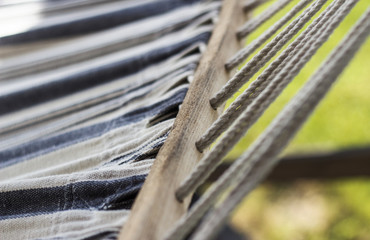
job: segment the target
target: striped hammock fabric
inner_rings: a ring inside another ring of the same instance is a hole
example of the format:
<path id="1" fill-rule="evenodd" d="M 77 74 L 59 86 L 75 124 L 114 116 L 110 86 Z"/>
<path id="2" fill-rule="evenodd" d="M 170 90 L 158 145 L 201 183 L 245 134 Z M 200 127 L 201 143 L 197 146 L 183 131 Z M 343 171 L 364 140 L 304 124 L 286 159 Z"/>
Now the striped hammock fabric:
<path id="1" fill-rule="evenodd" d="M 213 28 L 213 20 L 219 10 L 220 3 L 194 0 L 166 0 L 120 1 L 84 0 L 42 1 L 0 1 L 0 225 L 0 239 L 116 239 L 119 231 L 126 220 L 134 200 L 146 177 L 159 149 L 166 139 L 187 91 L 193 75 Z"/>

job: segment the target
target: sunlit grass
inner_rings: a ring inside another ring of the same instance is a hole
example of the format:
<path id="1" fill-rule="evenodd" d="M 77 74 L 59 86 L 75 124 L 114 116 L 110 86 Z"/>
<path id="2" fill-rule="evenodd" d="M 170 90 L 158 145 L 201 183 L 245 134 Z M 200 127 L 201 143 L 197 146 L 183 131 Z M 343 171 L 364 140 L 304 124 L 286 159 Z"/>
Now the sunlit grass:
<path id="1" fill-rule="evenodd" d="M 369 181 L 363 180 L 339 181 L 323 184 L 317 181 L 288 183 L 284 184 L 265 185 L 255 190 L 238 208 L 235 212 L 231 221 L 234 226 L 237 230 L 246 235 L 250 235 L 253 240 L 261 240 L 265 239 L 276 240 L 287 240 L 306 239 L 325 240 L 329 239 L 342 240 L 355 239 L 362 240 L 366 240 L 370 239 L 370 230 L 369 226 L 370 218 L 370 208 L 367 203 L 370 198 L 370 194 Z"/>

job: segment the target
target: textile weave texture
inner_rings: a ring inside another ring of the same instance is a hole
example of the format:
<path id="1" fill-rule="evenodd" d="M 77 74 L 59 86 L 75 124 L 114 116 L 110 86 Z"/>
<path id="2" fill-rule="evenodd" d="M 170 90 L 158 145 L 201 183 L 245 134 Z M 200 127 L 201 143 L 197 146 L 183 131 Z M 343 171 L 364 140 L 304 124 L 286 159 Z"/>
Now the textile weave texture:
<path id="1" fill-rule="evenodd" d="M 214 19 L 221 5 L 216 1 L 184 0 L 107 0 L 77 0 L 45 1 L 21 1 L 0 3 L 0 113 L 0 239 L 116 239 L 121 228 L 127 219 L 131 207 L 142 185 L 159 150 L 167 138 L 177 113 L 182 103 L 195 70 L 212 31 Z"/>

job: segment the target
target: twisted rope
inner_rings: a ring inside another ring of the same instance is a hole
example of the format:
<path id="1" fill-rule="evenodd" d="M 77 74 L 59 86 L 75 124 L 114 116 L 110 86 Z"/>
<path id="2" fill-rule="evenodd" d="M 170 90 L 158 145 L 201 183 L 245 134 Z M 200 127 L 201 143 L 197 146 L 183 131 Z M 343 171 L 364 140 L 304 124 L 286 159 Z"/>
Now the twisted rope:
<path id="1" fill-rule="evenodd" d="M 222 159 L 242 137 L 249 128 L 259 117 L 267 107 L 265 102 L 269 97 L 267 92 L 264 95 L 258 98 L 258 101 L 253 102 L 251 106 L 242 114 L 234 124 L 217 143 L 213 149 L 201 159 L 199 163 L 195 168 L 182 183 L 176 192 L 177 198 L 181 200 L 192 192 L 214 171 L 218 164 Z M 310 25 L 315 25 L 306 30 L 303 35 L 291 44 L 286 50 L 284 56 L 287 56 L 294 53 L 293 49 L 301 43 L 301 47 L 308 40 L 307 33 L 309 33 L 319 21 L 316 21 Z M 199 142 L 197 142 L 197 146 L 199 149 Z M 334 14 L 334 11 L 328 12 Z M 344 2 L 342 0 L 338 2 Z M 318 29 L 321 26 L 317 26 Z M 325 15 L 325 13 L 321 15 Z"/>
<path id="2" fill-rule="evenodd" d="M 228 174 L 223 175 L 211 188 L 204 196 L 190 211 L 187 216 L 182 218 L 177 224 L 174 230 L 169 234 L 167 239 L 180 239 L 184 236 L 190 231 L 218 197 L 226 188 L 230 186 L 234 177 L 245 172 L 245 169 L 248 164 L 247 159 L 251 159 L 245 156 L 240 158 L 244 160 L 238 160 L 232 165 L 228 171 Z M 326 26 L 326 30 L 322 35 L 318 34 L 315 36 L 320 36 L 314 46 L 312 46 L 310 50 L 308 55 L 312 55 L 312 49 L 317 49 L 318 43 L 324 41 L 333 29 L 333 27 L 338 25 L 340 21 L 339 19 L 343 19 L 346 14 L 347 14 L 357 1 L 357 0 L 348 1 L 346 5 L 342 7 L 340 13 L 331 19 L 331 23 Z M 247 152 L 247 156 L 252 152 L 257 150 L 251 150 Z M 310 42 L 305 45 L 310 47 Z M 301 51 L 306 53 L 306 48 Z M 258 146 L 260 148 L 264 146 L 264 144 Z M 330 60 L 332 57 L 327 58 Z M 253 149 L 254 145 L 250 148 Z M 326 67 L 326 64 L 322 65 Z M 317 71 L 320 72 L 321 70 Z"/>
<path id="3" fill-rule="evenodd" d="M 325 4 L 327 0 L 317 0 L 307 9 L 290 24 L 257 54 L 237 73 L 229 80 L 226 84 L 215 96 L 210 99 L 210 103 L 213 108 L 217 108 L 230 97 L 245 83 L 260 69 L 290 40 L 321 8 Z"/>
<path id="4" fill-rule="evenodd" d="M 309 4 L 313 0 L 302 0 L 296 5 L 286 14 L 260 36 L 249 44 L 248 46 L 242 49 L 238 52 L 229 60 L 227 62 L 225 65 L 226 70 L 230 71 L 231 70 L 236 67 L 249 57 L 253 52 L 261 46 L 266 41 L 272 36 L 283 26 L 289 21 L 300 11 Z"/>
<path id="5" fill-rule="evenodd" d="M 246 36 L 250 33 L 256 29 L 261 25 L 271 18 L 281 10 L 288 4 L 292 1 L 290 0 L 282 0 L 278 1 L 259 15 L 256 17 L 248 21 L 239 29 L 237 33 L 237 37 L 240 39 Z"/>
<path id="6" fill-rule="evenodd" d="M 304 43 L 312 39 L 312 37 L 325 22 L 331 17 L 344 1 L 341 0 L 332 2 L 329 7 L 324 10 L 323 13 L 310 24 L 303 33 L 281 53 L 278 58 L 271 63 L 263 72 L 227 109 L 210 127 L 200 139 L 196 143 L 198 150 L 202 151 L 218 138 L 240 115 L 265 88 L 268 82 L 271 81 L 293 55 L 300 51 Z"/>
<path id="7" fill-rule="evenodd" d="M 267 174 L 278 161 L 278 155 L 293 137 L 295 134 L 329 90 L 331 86 L 365 41 L 370 33 L 370 7 L 355 26 L 341 43 L 332 53 L 330 57 L 322 64 L 320 68 L 276 118 L 251 148 L 242 156 L 240 161 L 249 161 L 244 170 L 244 174 L 238 174 L 236 182 L 239 182 L 236 186 L 219 206 L 219 207 L 209 214 L 206 217 L 194 234 L 191 240 L 205 240 L 210 239 L 216 234 L 231 212 L 241 201 Z"/>
<path id="8" fill-rule="evenodd" d="M 207 177 L 212 173 L 222 159 L 242 137 L 245 133 L 258 119 L 268 107 L 277 97 L 283 90 L 288 83 L 298 74 L 300 69 L 304 66 L 315 53 L 320 46 L 324 43 L 340 22 L 353 6 L 348 4 L 346 9 L 336 16 L 336 20 L 327 25 L 327 31 L 323 34 L 325 28 L 320 30 L 324 23 L 327 23 L 328 19 L 335 14 L 337 9 L 343 4 L 344 0 L 338 0 L 330 5 L 327 12 L 323 12 L 321 20 L 327 20 L 323 21 L 313 22 L 310 26 L 315 24 L 315 28 L 307 28 L 308 34 L 301 39 L 297 44 L 293 42 L 290 46 L 295 45 L 297 51 L 289 51 L 289 47 L 283 57 L 289 59 L 287 55 L 292 57 L 286 65 L 281 64 L 272 75 L 273 78 L 279 70 L 280 72 L 263 92 L 263 86 L 258 90 L 258 94 L 262 92 L 250 106 L 241 115 L 233 125 L 220 140 L 215 146 L 210 153 L 206 155 L 192 172 L 183 182 L 176 193 L 178 197 L 185 197 L 197 187 L 204 182 Z M 323 36 L 315 36 L 317 32 Z M 357 2 L 351 0 L 350 3 Z M 265 81 L 265 85 L 269 84 Z"/>

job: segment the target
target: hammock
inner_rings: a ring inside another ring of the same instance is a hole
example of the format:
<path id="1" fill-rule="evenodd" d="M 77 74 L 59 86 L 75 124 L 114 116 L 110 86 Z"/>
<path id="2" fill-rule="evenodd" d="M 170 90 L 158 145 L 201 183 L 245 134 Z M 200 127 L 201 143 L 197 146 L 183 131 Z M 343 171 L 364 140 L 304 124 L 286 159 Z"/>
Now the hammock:
<path id="1" fill-rule="evenodd" d="M 191 195 L 207 178 L 226 155 L 310 59 L 359 0 L 336 0 L 326 5 L 327 0 L 302 0 L 281 19 L 244 49 L 240 41 L 290 2 L 286 0 L 277 1 L 261 15 L 247 21 L 247 12 L 265 1 L 236 1 L 166 0 L 122 1 L 83 0 L 43 1 L 22 0 L 0 3 L 0 26 L 9 26 L 9 21 L 14 21 L 14 27 L 5 29 L 0 36 L 0 220 L 0 239 L 184 239 L 191 233 L 191 239 L 212 239 L 235 207 L 268 173 L 277 162 L 278 155 L 321 100 L 370 33 L 370 8 L 362 17 L 316 72 L 249 149 L 236 161 L 188 211 Z M 286 45 L 288 45 L 232 104 L 223 112 L 225 102 L 278 53 Z M 277 32 L 278 34 L 238 71 L 234 70 Z M 309 25 L 293 42 L 287 44 L 305 25 Z M 220 196 L 228 189 L 226 195 L 215 205 Z M 321 10 L 311 23 L 307 23 Z"/>

